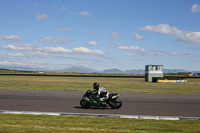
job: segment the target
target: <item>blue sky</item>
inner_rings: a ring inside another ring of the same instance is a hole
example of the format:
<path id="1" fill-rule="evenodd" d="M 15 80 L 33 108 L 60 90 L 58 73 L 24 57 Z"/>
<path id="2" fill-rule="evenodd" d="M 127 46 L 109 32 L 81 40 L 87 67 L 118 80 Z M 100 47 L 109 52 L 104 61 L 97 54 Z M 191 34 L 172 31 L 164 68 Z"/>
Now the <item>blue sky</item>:
<path id="1" fill-rule="evenodd" d="M 200 0 L 14 0 L 0 0 L 0 68 L 23 67 L 29 67 L 37 69 L 41 69 L 46 68 L 51 70 L 67 68 L 73 66 L 79 66 L 92 68 L 97 70 L 101 70 L 115 68 L 122 70 L 140 69 L 144 69 L 145 65 L 153 64 L 164 65 L 164 68 L 173 69 L 200 70 Z"/>

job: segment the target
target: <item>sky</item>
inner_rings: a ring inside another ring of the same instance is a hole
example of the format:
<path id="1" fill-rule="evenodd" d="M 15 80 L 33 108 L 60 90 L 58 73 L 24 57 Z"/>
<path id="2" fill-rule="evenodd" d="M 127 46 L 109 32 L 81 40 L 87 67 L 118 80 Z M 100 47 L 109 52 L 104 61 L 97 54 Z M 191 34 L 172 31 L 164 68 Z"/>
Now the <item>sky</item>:
<path id="1" fill-rule="evenodd" d="M 36 69 L 40 69 L 57 70 L 75 66 L 78 67 L 88 67 L 100 71 L 114 68 L 122 70 L 144 69 L 146 65 L 164 65 L 164 69 L 183 69 L 193 71 L 200 71 L 200 0 L 0 0 L 0 68 L 26 67 Z"/>

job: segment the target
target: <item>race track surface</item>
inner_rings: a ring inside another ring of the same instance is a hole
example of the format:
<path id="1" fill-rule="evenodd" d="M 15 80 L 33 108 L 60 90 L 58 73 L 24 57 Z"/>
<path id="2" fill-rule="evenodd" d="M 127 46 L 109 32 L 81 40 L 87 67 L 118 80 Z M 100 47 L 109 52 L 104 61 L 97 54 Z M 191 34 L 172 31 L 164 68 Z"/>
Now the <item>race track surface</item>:
<path id="1" fill-rule="evenodd" d="M 105 114 L 110 114 L 133 115 L 143 115 L 166 116 L 175 116 L 196 117 L 200 117 L 200 95 L 186 94 L 166 94 L 144 93 L 120 93 L 120 98 L 123 103 L 122 107 L 119 109 L 109 109 L 111 108 L 103 109 L 94 108 L 92 109 L 82 109 L 79 103 L 82 97 L 85 92 L 83 91 L 68 91 L 46 90 L 33 90 L 11 89 L 0 89 L 0 110 L 28 111 L 52 112 L 82 113 Z"/>

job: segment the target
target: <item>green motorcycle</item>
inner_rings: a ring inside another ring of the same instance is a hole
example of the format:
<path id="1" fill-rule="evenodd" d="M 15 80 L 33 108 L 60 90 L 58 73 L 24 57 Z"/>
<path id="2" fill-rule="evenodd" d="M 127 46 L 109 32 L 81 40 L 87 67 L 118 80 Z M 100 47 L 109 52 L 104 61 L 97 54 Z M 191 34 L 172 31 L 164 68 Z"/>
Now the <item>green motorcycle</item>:
<path id="1" fill-rule="evenodd" d="M 106 100 L 104 105 L 99 104 L 99 102 L 100 98 L 94 100 L 95 96 L 96 98 L 97 93 L 96 91 L 92 91 L 88 90 L 83 96 L 80 102 L 80 104 L 83 108 L 87 108 L 94 107 L 103 108 L 101 107 L 105 108 L 109 105 L 112 109 L 119 109 L 122 105 L 122 101 L 119 99 L 118 98 L 120 94 L 118 93 L 113 93 L 109 94 L 109 98 Z"/>

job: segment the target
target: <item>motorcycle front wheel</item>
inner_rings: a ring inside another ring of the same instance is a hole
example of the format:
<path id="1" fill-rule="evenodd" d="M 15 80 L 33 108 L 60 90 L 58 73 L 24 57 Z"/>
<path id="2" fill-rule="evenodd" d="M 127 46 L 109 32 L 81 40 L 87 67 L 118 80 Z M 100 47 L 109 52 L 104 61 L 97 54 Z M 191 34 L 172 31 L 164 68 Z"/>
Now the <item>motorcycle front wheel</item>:
<path id="1" fill-rule="evenodd" d="M 118 99 L 114 99 L 116 100 L 110 101 L 109 106 L 113 109 L 119 109 L 122 105 L 122 101 Z"/>
<path id="2" fill-rule="evenodd" d="M 90 108 L 91 104 L 84 100 L 82 100 L 81 99 L 80 104 L 83 108 Z"/>

